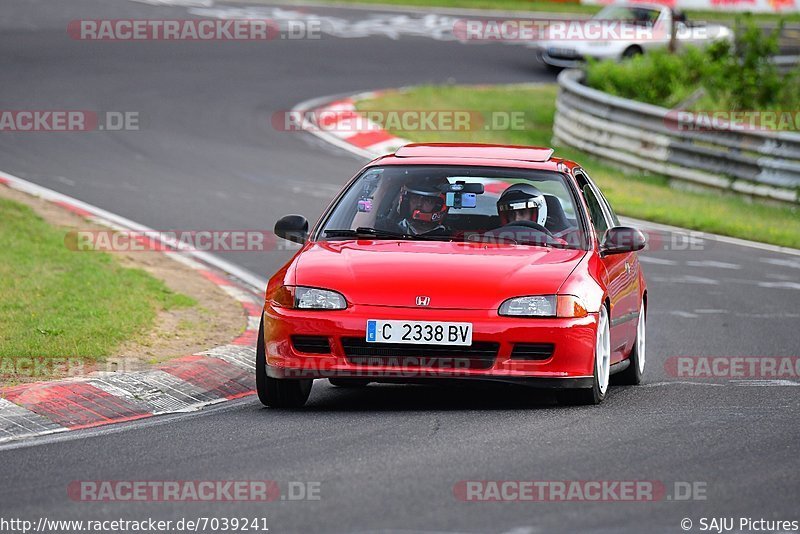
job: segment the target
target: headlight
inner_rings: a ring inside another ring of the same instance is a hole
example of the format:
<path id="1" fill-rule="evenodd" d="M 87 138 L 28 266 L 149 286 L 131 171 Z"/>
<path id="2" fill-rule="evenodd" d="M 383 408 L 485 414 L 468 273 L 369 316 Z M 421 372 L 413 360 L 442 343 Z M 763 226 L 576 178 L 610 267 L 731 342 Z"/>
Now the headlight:
<path id="1" fill-rule="evenodd" d="M 344 296 L 337 292 L 329 290 L 309 287 L 297 286 L 280 286 L 268 297 L 272 304 L 279 307 L 283 307 L 299 309 L 339 310 L 348 308 Z"/>
<path id="2" fill-rule="evenodd" d="M 297 286 L 295 290 L 295 307 L 301 309 L 315 309 L 338 310 L 347 308 L 345 299 L 341 294 L 334 291 L 315 288 Z"/>
<path id="3" fill-rule="evenodd" d="M 502 303 L 498 312 L 500 315 L 513 316 L 527 316 L 554 317 L 556 314 L 556 297 L 552 295 L 548 296 L 526 296 L 509 299 Z"/>
<path id="4" fill-rule="evenodd" d="M 499 315 L 508 316 L 540 317 L 579 318 L 588 316 L 587 309 L 580 298 L 572 295 L 546 295 L 544 296 L 527 296 L 508 299 L 502 303 L 498 311 Z"/>

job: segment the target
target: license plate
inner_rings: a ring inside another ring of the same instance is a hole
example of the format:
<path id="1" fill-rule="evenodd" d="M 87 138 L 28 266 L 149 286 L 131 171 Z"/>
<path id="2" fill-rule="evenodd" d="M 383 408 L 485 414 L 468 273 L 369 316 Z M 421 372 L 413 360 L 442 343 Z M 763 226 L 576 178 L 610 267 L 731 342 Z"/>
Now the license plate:
<path id="1" fill-rule="evenodd" d="M 374 343 L 393 343 L 468 346 L 472 344 L 472 323 L 389 320 L 367 320 L 367 326 L 366 341 Z"/>

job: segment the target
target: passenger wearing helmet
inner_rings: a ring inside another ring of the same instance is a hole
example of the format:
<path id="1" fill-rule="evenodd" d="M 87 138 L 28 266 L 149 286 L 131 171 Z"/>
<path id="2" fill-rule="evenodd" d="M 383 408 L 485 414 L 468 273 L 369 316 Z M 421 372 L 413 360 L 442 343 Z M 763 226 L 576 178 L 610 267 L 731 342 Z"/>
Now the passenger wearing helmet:
<path id="1" fill-rule="evenodd" d="M 397 212 L 401 219 L 398 223 L 401 232 L 413 235 L 445 235 L 450 233 L 444 223 L 448 212 L 445 200 L 445 194 L 437 184 L 429 182 L 417 184 L 406 184 L 401 189 L 398 205 Z"/>

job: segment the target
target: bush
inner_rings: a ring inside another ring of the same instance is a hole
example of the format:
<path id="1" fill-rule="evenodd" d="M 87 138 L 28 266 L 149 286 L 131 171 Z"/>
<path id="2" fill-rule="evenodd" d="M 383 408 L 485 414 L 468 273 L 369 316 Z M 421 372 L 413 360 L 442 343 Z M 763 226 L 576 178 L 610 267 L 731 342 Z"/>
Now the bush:
<path id="1" fill-rule="evenodd" d="M 678 55 L 670 53 L 666 50 L 656 50 L 620 63 L 609 60 L 599 62 L 590 60 L 587 70 L 587 85 L 614 95 L 672 108 L 689 96 L 697 88 L 703 74 L 704 53 L 695 48 L 689 48 L 684 54 Z"/>
<path id="2" fill-rule="evenodd" d="M 766 34 L 749 17 L 738 22 L 734 42 L 718 41 L 703 49 L 689 47 L 680 54 L 674 54 L 665 49 L 654 51 L 620 63 L 608 60 L 601 62 L 589 60 L 586 81 L 589 86 L 611 94 L 666 107 L 676 107 L 691 97 L 694 103 L 688 105 L 688 109 L 767 110 L 792 110 L 800 107 L 800 67 L 785 75 L 780 74 L 770 58 L 779 52 L 778 39 L 783 25 Z"/>

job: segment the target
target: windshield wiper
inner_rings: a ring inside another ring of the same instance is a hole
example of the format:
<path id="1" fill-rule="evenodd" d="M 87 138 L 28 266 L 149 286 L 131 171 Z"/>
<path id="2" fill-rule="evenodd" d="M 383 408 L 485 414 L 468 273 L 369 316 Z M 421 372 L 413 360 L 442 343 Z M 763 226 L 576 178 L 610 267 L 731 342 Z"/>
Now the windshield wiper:
<path id="1" fill-rule="evenodd" d="M 368 236 L 381 239 L 396 239 L 403 240 L 426 239 L 434 239 L 436 236 L 426 236 L 425 234 L 415 235 L 411 234 L 378 229 L 370 227 L 359 227 L 355 229 L 332 229 L 323 231 L 327 237 L 353 237 Z"/>

